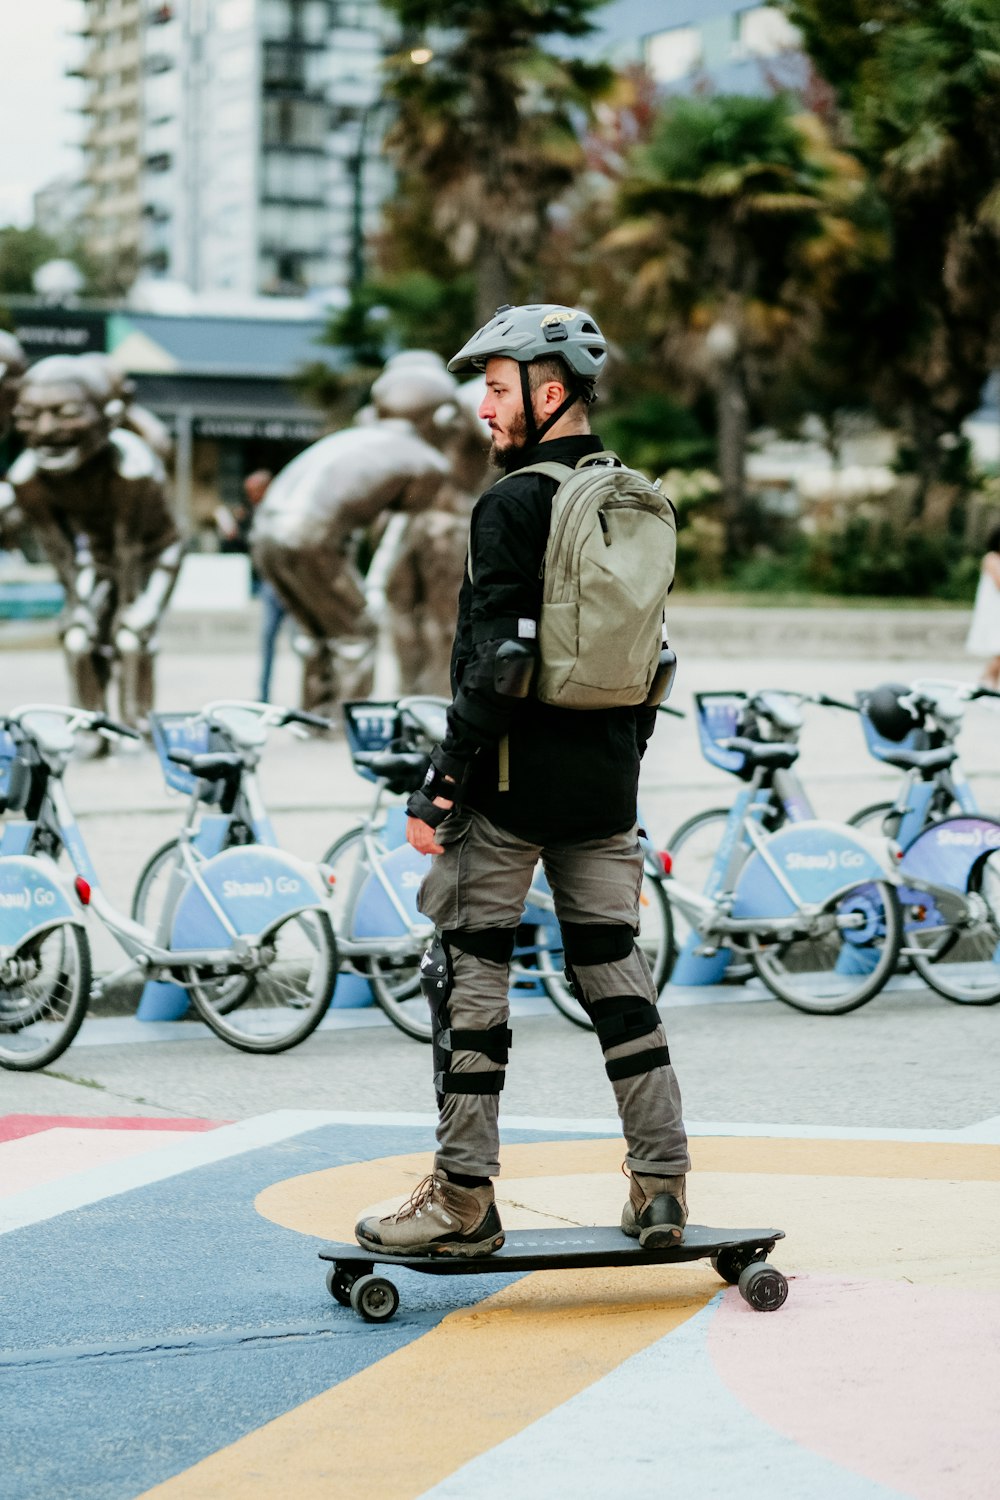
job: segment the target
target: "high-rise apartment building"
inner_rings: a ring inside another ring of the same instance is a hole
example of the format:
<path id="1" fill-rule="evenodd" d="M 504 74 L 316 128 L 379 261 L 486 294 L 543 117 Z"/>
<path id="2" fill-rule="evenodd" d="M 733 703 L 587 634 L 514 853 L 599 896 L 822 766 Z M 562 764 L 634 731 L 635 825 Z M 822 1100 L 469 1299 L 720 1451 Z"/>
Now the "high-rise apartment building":
<path id="1" fill-rule="evenodd" d="M 83 141 L 87 203 L 83 235 L 88 249 L 105 264 L 114 265 L 126 284 L 138 268 L 141 243 L 142 44 L 143 0 L 87 0 L 85 32 L 86 55 L 79 71 L 89 85 L 84 107 L 87 123 Z"/>
<path id="2" fill-rule="evenodd" d="M 344 285 L 357 267 L 358 249 L 388 185 L 378 131 L 369 128 L 379 103 L 381 57 L 390 41 L 390 21 L 375 0 L 179 0 L 167 5 L 145 0 L 87 0 L 86 55 L 81 71 L 90 84 L 86 108 L 90 123 L 84 145 L 91 198 L 85 237 L 95 256 L 118 261 L 124 286 L 140 273 L 180 281 L 196 292 L 291 293 Z"/>

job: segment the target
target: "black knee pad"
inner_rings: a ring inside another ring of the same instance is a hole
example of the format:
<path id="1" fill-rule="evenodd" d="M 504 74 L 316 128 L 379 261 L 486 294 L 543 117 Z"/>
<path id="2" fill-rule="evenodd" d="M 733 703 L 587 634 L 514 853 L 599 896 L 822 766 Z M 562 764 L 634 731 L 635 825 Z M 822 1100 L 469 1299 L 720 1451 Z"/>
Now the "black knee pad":
<path id="1" fill-rule="evenodd" d="M 622 960 L 628 957 L 634 948 L 635 933 L 632 927 L 626 924 L 588 924 L 560 922 L 567 967 L 598 965 Z"/>
<path id="2" fill-rule="evenodd" d="M 453 1073 L 450 1069 L 450 1055 L 457 1050 L 476 1051 L 505 1067 L 513 1034 L 505 1024 L 479 1029 L 456 1029 L 451 1027 L 448 1002 L 454 982 L 450 951 L 452 947 L 500 962 L 508 960 L 513 950 L 515 931 L 499 929 L 470 934 L 462 930 L 452 930 L 436 935 L 421 964 L 421 985 L 431 1007 L 433 1033 L 434 1083 L 439 1109 L 448 1094 L 496 1095 L 503 1089 L 505 1071 Z"/>
<path id="3" fill-rule="evenodd" d="M 630 995 L 610 997 L 592 1002 L 589 1009 L 598 1038 L 605 1053 L 617 1046 L 650 1035 L 661 1025 L 661 1019 L 656 1006 L 638 996 Z M 638 1075 L 669 1064 L 669 1050 L 663 1045 L 644 1049 L 620 1058 L 607 1060 L 605 1066 L 609 1080 L 614 1081 Z"/>
<path id="4" fill-rule="evenodd" d="M 625 995 L 598 999 L 591 1002 L 589 1008 L 597 1035 L 604 1051 L 624 1043 L 636 1040 L 656 1030 L 661 1021 L 656 1005 L 639 996 Z"/>
<path id="5" fill-rule="evenodd" d="M 481 959 L 497 963 L 509 963 L 513 953 L 517 932 L 516 928 L 492 928 L 476 930 L 450 929 L 443 932 L 442 937 L 448 949 L 456 949 Z"/>

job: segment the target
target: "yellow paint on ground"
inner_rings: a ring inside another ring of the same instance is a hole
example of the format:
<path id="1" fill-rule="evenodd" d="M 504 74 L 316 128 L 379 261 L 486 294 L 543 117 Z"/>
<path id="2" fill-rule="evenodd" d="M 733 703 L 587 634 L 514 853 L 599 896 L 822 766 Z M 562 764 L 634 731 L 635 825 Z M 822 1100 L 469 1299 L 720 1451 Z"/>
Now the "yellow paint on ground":
<path id="1" fill-rule="evenodd" d="M 145 1500 L 341 1500 L 412 1500 L 465 1463 L 518 1432 L 690 1318 L 719 1290 L 720 1283 L 706 1262 L 668 1268 L 600 1269 L 530 1275 L 471 1308 L 450 1315 L 415 1341 L 149 1492 Z M 695 1171 L 689 1184 L 693 1216 L 699 1223 L 784 1227 L 790 1237 L 774 1255 L 782 1269 L 995 1289 L 1000 1280 L 995 1249 L 1000 1235 L 1000 1148 L 912 1143 L 700 1138 L 691 1144 Z M 555 1141 L 506 1147 L 498 1196 L 505 1225 L 615 1222 L 627 1189 L 620 1173 L 621 1141 Z M 370 1206 L 397 1202 L 431 1169 L 429 1154 L 346 1165 L 279 1183 L 259 1194 L 256 1207 L 266 1217 L 293 1230 L 327 1239 L 351 1240 L 355 1219 Z"/>
<path id="2" fill-rule="evenodd" d="M 978 1145 L 943 1145 L 914 1142 L 827 1141 L 707 1137 L 691 1141 L 693 1174 L 689 1181 L 693 1217 L 699 1222 L 712 1222 L 713 1217 L 701 1203 L 700 1173 L 781 1176 L 1000 1182 L 1000 1147 Z M 619 1139 L 558 1141 L 504 1146 L 504 1174 L 496 1185 L 503 1221 L 510 1228 L 538 1227 L 542 1223 L 615 1223 L 628 1188 L 620 1171 L 623 1149 Z M 259 1213 L 288 1228 L 331 1240 L 351 1240 L 356 1219 L 362 1214 L 398 1203 L 433 1167 L 430 1153 L 393 1157 L 347 1165 L 291 1179 L 264 1190 L 255 1201 Z M 525 1194 L 524 1181 L 535 1178 L 553 1179 L 611 1177 L 615 1186 L 609 1203 L 606 1193 L 595 1205 L 596 1218 L 587 1216 L 579 1184 L 571 1183 L 572 1203 L 561 1193 L 558 1201 Z M 765 1193 L 744 1223 L 751 1225 L 774 1217 Z M 732 1213 L 723 1212 L 719 1223 L 737 1223 Z"/>
<path id="3" fill-rule="evenodd" d="M 474 1307 L 451 1314 L 426 1335 L 147 1493 L 143 1500 L 303 1500 L 412 1500 L 478 1455 L 519 1432 L 697 1313 L 719 1287 L 681 1266 L 668 1280 L 647 1270 L 624 1279 L 612 1269 L 529 1277 Z"/>

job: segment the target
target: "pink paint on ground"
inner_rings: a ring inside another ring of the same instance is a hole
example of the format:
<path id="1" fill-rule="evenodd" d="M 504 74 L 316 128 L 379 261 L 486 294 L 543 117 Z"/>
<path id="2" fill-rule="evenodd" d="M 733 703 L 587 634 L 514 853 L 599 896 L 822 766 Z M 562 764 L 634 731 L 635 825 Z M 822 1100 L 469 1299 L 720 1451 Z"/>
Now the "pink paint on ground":
<path id="1" fill-rule="evenodd" d="M 58 1128 L 139 1131 L 151 1130 L 162 1131 L 207 1131 L 229 1122 L 198 1119 L 131 1117 L 83 1117 L 10 1114 L 0 1117 L 0 1142 L 16 1139 L 42 1131 Z"/>
<path id="2" fill-rule="evenodd" d="M 734 1288 L 726 1293 L 708 1332 L 708 1349 L 717 1371 L 736 1397 L 770 1427 L 847 1469 L 921 1500 L 981 1500 L 1000 1492 L 996 1475 L 1000 1460 L 1000 1294 L 889 1282 L 812 1277 L 793 1279 L 786 1305 L 776 1314 L 759 1315 L 747 1307 Z"/>
<path id="3" fill-rule="evenodd" d="M 78 1129 L 52 1128 L 0 1144 L 0 1200 L 30 1188 L 62 1180 L 89 1169 L 125 1160 L 177 1144 L 178 1132 L 147 1129 L 140 1131 Z"/>

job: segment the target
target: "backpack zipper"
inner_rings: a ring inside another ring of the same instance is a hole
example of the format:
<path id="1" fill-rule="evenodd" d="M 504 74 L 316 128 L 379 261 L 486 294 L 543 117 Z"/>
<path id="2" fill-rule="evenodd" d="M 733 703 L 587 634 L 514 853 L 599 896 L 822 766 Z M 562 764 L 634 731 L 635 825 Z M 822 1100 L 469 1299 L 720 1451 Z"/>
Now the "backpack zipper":
<path id="1" fill-rule="evenodd" d="M 569 583 L 572 573 L 572 558 L 578 533 L 589 514 L 588 491 L 593 486 L 581 487 L 572 504 L 562 513 L 557 531 L 550 539 L 546 555 L 550 549 L 555 555 L 563 539 L 563 535 L 574 522 L 572 545 L 566 549 L 567 559 L 561 583 Z M 555 587 L 547 587 L 543 593 L 543 602 L 547 599 L 551 600 Z M 595 476 L 600 483 L 604 476 L 599 473 Z"/>

